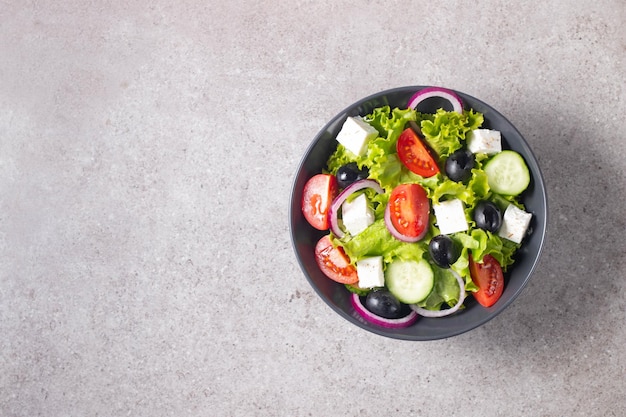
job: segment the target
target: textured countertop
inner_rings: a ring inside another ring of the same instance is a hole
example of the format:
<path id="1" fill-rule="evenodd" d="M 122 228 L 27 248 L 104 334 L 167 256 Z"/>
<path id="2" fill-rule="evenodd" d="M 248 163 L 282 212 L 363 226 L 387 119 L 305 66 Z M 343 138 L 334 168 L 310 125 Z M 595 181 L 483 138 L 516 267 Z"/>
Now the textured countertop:
<path id="1" fill-rule="evenodd" d="M 623 200 L 626 195 L 626 5 L 623 0 L 514 2 L 303 1 L 256 1 L 98 2 L 8 0 L 0 4 L 0 415 L 5 416 L 586 416 L 626 416 L 626 212 Z M 440 85 L 468 93 L 496 107 L 520 130 L 536 153 L 547 184 L 550 214 L 547 245 L 532 281 L 509 309 L 482 327 L 454 338 L 430 342 L 409 342 L 387 339 L 351 326 L 317 297 L 299 268 L 291 246 L 287 218 L 292 181 L 298 162 L 317 131 L 345 106 L 370 93 L 404 85 Z"/>

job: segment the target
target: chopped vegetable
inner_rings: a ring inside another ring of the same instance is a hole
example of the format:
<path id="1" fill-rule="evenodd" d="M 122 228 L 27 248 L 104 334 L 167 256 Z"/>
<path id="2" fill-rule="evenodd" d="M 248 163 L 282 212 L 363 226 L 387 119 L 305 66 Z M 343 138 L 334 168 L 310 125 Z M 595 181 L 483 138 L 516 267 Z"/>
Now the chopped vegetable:
<path id="1" fill-rule="evenodd" d="M 530 182 L 530 176 L 528 168 L 524 160 L 520 154 L 511 150 L 505 150 L 495 155 L 486 164 L 484 168 L 490 188 L 496 193 L 504 195 L 516 196 L 522 193 L 528 186 Z"/>
<path id="2" fill-rule="evenodd" d="M 302 211 L 305 218 L 313 227 L 319 230 L 325 230 L 329 228 L 329 210 L 332 202 L 338 191 L 336 176 L 325 174 L 317 174 L 307 181 L 304 187 L 302 201 Z"/>
<path id="3" fill-rule="evenodd" d="M 401 184 L 395 188 L 392 192 L 387 205 L 384 216 L 387 227 L 392 235 L 399 240 L 406 242 L 416 242 L 422 239 L 428 231 L 429 214 L 430 206 L 426 191 L 418 184 Z"/>
<path id="4" fill-rule="evenodd" d="M 450 90 L 438 87 L 428 87 L 417 92 L 408 100 L 408 107 L 415 110 L 421 102 L 427 99 L 435 97 L 439 97 L 449 101 L 453 108 L 453 111 L 459 113 L 463 113 L 463 106 L 461 98 L 454 92 Z"/>
<path id="5" fill-rule="evenodd" d="M 358 280 L 358 276 L 356 268 L 351 264 L 342 247 L 334 247 L 328 234 L 319 240 L 315 249 L 315 257 L 320 270 L 329 278 L 337 282 L 345 284 L 355 284 Z"/>
<path id="6" fill-rule="evenodd" d="M 397 144 L 397 150 L 398 156 L 404 165 L 412 172 L 425 178 L 431 177 L 439 172 L 437 164 L 422 141 L 417 134 L 412 128 L 407 128 L 402 133 L 398 139 Z"/>
<path id="7" fill-rule="evenodd" d="M 434 275 L 430 265 L 426 260 L 422 259 L 418 261 L 407 261 L 397 260 L 389 264 L 385 273 L 385 281 L 390 292 L 399 300 L 407 304 L 412 304 L 417 303 L 425 299 L 429 295 L 433 288 L 434 282 Z"/>
<path id="8" fill-rule="evenodd" d="M 470 255 L 470 268 L 472 279 L 479 288 L 479 290 L 473 294 L 477 301 L 484 307 L 491 307 L 499 299 L 503 292 L 504 284 L 503 272 L 497 260 L 492 255 L 485 255 L 481 263 L 474 261 Z"/>

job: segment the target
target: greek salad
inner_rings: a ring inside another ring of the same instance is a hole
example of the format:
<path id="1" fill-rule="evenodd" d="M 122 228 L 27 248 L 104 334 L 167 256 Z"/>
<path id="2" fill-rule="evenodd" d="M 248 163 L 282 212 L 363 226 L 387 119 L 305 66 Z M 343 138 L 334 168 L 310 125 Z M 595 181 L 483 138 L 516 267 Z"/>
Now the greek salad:
<path id="1" fill-rule="evenodd" d="M 328 232 L 315 245 L 315 258 L 320 269 L 329 279 L 345 285 L 356 311 L 365 319 L 377 325 L 391 328 L 409 326 L 420 316 L 443 317 L 463 310 L 466 297 L 472 296 L 486 309 L 498 301 L 505 287 L 505 272 L 514 262 L 514 255 L 523 243 L 532 217 L 521 202 L 521 196 L 530 184 L 530 173 L 523 157 L 515 151 L 503 148 L 501 132 L 483 127 L 484 115 L 471 109 L 464 109 L 461 98 L 452 90 L 430 87 L 417 92 L 408 100 L 406 108 L 382 106 L 363 116 L 347 117 L 336 137 L 337 148 L 330 156 L 323 171 L 308 179 L 303 189 L 302 212 L 311 227 Z M 440 108 L 435 113 L 423 113 L 417 110 L 419 104 L 432 97 L 443 98 L 452 104 L 451 112 Z"/>

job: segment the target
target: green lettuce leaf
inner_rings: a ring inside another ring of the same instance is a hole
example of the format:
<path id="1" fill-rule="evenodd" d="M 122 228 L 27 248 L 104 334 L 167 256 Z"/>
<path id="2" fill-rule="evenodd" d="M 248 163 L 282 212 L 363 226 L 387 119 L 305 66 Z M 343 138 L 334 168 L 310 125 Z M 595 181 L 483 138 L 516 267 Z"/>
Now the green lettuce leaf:
<path id="1" fill-rule="evenodd" d="M 341 239 L 334 238 L 336 243 L 342 246 L 346 254 L 353 263 L 362 258 L 376 256 L 383 256 L 383 260 L 385 264 L 390 263 L 393 259 L 412 260 L 418 260 L 423 258 L 428 246 L 424 243 L 419 244 L 402 242 L 392 237 L 387 228 L 383 218 L 377 220 L 362 232 L 355 236 L 346 235 Z"/>
<path id="2" fill-rule="evenodd" d="M 455 233 L 451 236 L 463 246 L 462 255 L 452 267 L 464 278 L 469 278 L 469 254 L 470 250 L 474 260 L 478 262 L 482 262 L 483 257 L 488 254 L 494 257 L 505 271 L 508 267 L 514 263 L 514 255 L 520 245 L 498 236 L 488 231 L 480 229 L 472 229 L 468 232 L 461 232 Z"/>
<path id="3" fill-rule="evenodd" d="M 473 110 L 465 111 L 461 114 L 454 112 L 448 112 L 440 108 L 434 115 L 419 115 L 423 118 L 421 121 L 421 129 L 424 136 L 430 147 L 439 155 L 440 159 L 444 159 L 455 151 L 461 148 L 468 132 L 481 126 L 484 119 L 482 114 L 474 112 Z"/>
<path id="4" fill-rule="evenodd" d="M 373 110 L 372 113 L 364 117 L 364 120 L 374 127 L 379 131 L 379 135 L 389 141 L 395 147 L 395 143 L 409 121 L 417 121 L 417 113 L 411 109 L 403 109 L 395 108 L 391 111 L 390 106 L 383 106 Z"/>
<path id="5" fill-rule="evenodd" d="M 341 143 L 337 143 L 337 149 L 332 153 L 327 162 L 326 173 L 336 175 L 338 169 L 343 166 L 347 164 L 352 162 L 356 162 L 360 158 L 351 152 L 346 149 Z M 359 167 L 363 167 L 360 164 Z"/>

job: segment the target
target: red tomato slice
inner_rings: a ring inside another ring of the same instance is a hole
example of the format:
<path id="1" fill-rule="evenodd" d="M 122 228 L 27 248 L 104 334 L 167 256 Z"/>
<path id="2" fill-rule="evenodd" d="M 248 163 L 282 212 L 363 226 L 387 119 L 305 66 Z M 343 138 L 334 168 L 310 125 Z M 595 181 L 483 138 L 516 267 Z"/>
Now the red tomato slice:
<path id="1" fill-rule="evenodd" d="M 485 307 L 489 307 L 495 304 L 503 293 L 504 283 L 503 273 L 500 265 L 496 259 L 490 255 L 483 256 L 483 263 L 474 262 L 470 254 L 470 272 L 472 280 L 479 288 L 478 292 L 474 292 L 474 296 L 480 305 Z"/>
<path id="2" fill-rule="evenodd" d="M 304 187 L 302 201 L 302 211 L 305 218 L 311 226 L 319 230 L 325 230 L 329 228 L 329 210 L 333 200 L 338 195 L 338 184 L 335 176 L 327 174 L 317 174 L 308 180 Z"/>
<path id="3" fill-rule="evenodd" d="M 418 184 L 402 184 L 393 189 L 389 200 L 390 218 L 393 225 L 398 232 L 405 236 L 415 238 L 421 238 L 428 232 L 430 205 L 426 192 L 422 186 Z"/>
<path id="4" fill-rule="evenodd" d="M 315 251 L 315 255 L 318 266 L 325 275 L 334 281 L 345 284 L 354 284 L 359 281 L 356 268 L 350 264 L 350 260 L 340 246 L 334 247 L 328 234 L 320 239 L 316 245 Z"/>
<path id="5" fill-rule="evenodd" d="M 411 128 L 407 128 L 402 133 L 398 139 L 396 148 L 399 157 L 403 164 L 411 171 L 416 174 L 426 178 L 433 176 L 439 172 L 439 168 L 436 162 L 424 144 L 415 131 Z"/>

